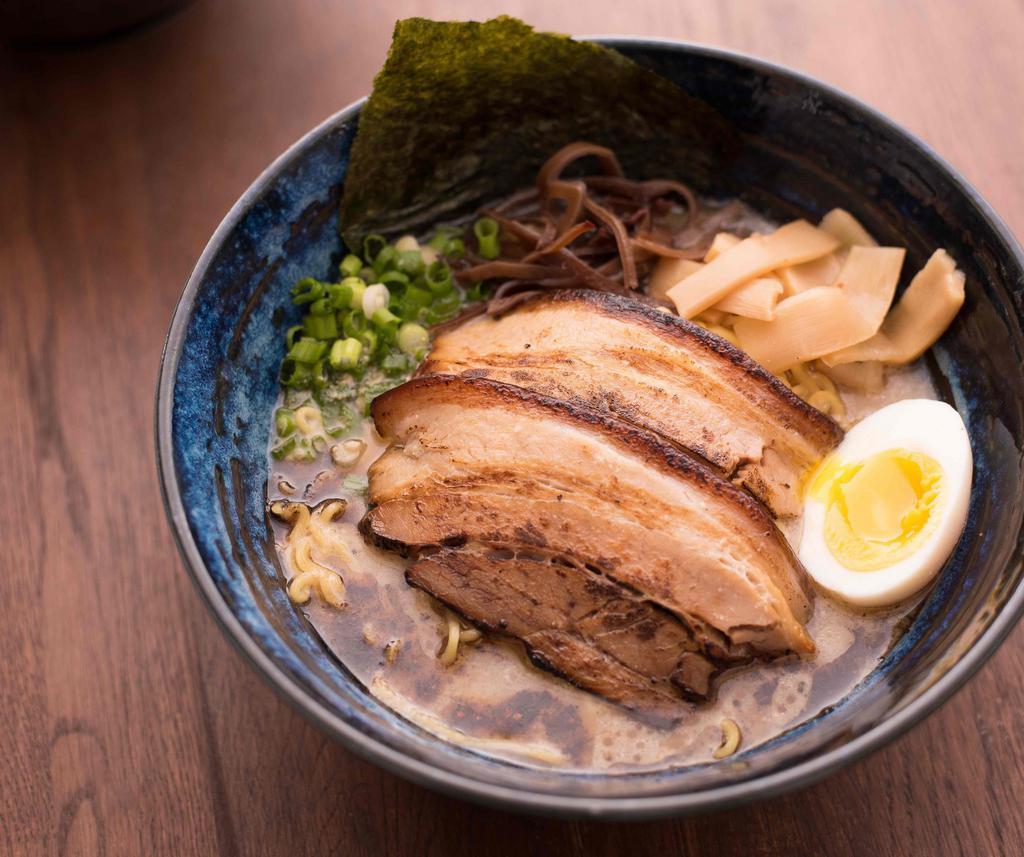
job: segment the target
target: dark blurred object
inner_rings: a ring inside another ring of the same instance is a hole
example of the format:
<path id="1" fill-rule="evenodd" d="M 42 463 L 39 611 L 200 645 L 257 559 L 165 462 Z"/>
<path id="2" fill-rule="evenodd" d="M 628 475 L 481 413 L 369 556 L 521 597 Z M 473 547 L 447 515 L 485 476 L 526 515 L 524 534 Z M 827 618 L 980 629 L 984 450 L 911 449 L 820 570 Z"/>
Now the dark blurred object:
<path id="1" fill-rule="evenodd" d="M 0 42 L 21 46 L 44 45 L 65 45 L 123 32 L 170 13 L 188 4 L 192 0 L 59 0 L 53 3 L 42 0 L 0 0 Z"/>

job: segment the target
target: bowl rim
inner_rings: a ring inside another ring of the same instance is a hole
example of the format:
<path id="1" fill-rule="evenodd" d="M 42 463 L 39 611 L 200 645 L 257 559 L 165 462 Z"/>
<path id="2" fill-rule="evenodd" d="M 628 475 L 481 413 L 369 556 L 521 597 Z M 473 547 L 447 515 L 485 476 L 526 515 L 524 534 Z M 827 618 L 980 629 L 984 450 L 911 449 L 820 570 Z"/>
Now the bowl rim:
<path id="1" fill-rule="evenodd" d="M 555 816 L 634 820 L 723 809 L 806 786 L 888 744 L 933 712 L 965 684 L 989 658 L 1024 614 L 1024 584 L 1019 582 L 995 619 L 953 666 L 916 699 L 853 740 L 778 771 L 735 783 L 695 792 L 639 797 L 572 796 L 535 792 L 497 784 L 433 766 L 403 753 L 354 727 L 311 696 L 251 638 L 210 577 L 189 527 L 174 466 L 172 428 L 173 392 L 181 352 L 197 291 L 218 252 L 253 202 L 273 183 L 281 169 L 319 141 L 323 134 L 357 116 L 367 99 L 363 96 L 315 126 L 270 163 L 238 199 L 216 229 L 194 267 L 177 302 L 161 356 L 155 407 L 156 459 L 163 503 L 180 553 L 192 581 L 227 638 L 257 672 L 286 701 L 316 727 L 365 759 L 409 780 L 447 794 L 509 810 Z M 842 90 L 802 72 L 740 52 L 681 40 L 613 35 L 574 36 L 613 47 L 669 49 L 734 63 L 758 72 L 770 73 L 818 90 L 870 118 L 931 160 L 952 184 L 977 207 L 1018 263 L 1024 268 L 1024 252 L 1007 226 L 971 184 L 929 145 L 879 111 Z"/>

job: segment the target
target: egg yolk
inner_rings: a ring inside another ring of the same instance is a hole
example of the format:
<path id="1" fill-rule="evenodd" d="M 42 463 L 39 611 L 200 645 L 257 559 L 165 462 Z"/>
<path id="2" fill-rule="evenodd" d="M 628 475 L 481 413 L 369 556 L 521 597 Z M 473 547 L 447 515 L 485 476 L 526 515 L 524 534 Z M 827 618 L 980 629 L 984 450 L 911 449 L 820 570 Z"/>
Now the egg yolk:
<path id="1" fill-rule="evenodd" d="M 941 496 L 942 470 L 939 464 L 929 456 L 902 449 L 889 449 L 858 462 L 846 463 L 832 459 L 825 461 L 811 481 L 808 493 L 826 507 L 824 540 L 835 559 L 847 568 L 856 571 L 872 571 L 888 567 L 914 553 L 928 537 L 936 519 Z"/>

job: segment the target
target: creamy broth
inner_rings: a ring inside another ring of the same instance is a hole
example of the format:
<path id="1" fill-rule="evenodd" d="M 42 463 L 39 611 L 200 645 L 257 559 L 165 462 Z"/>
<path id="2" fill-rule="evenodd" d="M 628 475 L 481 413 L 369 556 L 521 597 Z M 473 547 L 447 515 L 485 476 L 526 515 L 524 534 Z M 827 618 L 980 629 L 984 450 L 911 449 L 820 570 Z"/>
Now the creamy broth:
<path id="1" fill-rule="evenodd" d="M 361 496 L 343 488 L 345 475 L 362 475 L 383 449 L 370 423 L 363 424 L 363 436 L 369 446 L 355 467 L 346 473 L 336 470 L 327 458 L 308 464 L 273 461 L 268 497 L 314 504 L 328 498 L 343 497 L 350 505 L 334 526 L 353 554 L 352 568 L 334 564 L 345 580 L 347 605 L 337 610 L 314 597 L 300 608 L 335 655 L 370 692 L 404 717 L 440 737 L 487 754 L 523 763 L 572 769 L 632 771 L 707 762 L 721 740 L 721 721 L 728 717 L 737 723 L 742 733 L 741 751 L 750 749 L 811 718 L 843 698 L 872 671 L 903 630 L 901 621 L 916 608 L 918 599 L 884 611 L 853 611 L 818 591 L 808 628 L 819 649 L 812 659 L 792 657 L 732 669 L 720 678 L 714 700 L 694 706 L 673 728 L 657 728 L 617 706 L 578 689 L 530 664 L 520 643 L 486 636 L 476 643 L 460 645 L 458 660 L 446 668 L 437 658 L 446 634 L 443 612 L 430 597 L 406 584 L 404 574 L 409 561 L 366 544 L 356 528 L 366 508 Z M 841 390 L 850 421 L 855 421 L 889 403 L 908 398 L 936 398 L 926 367 L 919 363 L 890 374 L 883 390 L 871 395 Z M 294 575 L 283 549 L 288 527 L 272 516 L 283 578 Z M 799 541 L 798 522 L 785 528 L 787 539 Z M 295 489 L 282 492 L 282 482 Z"/>

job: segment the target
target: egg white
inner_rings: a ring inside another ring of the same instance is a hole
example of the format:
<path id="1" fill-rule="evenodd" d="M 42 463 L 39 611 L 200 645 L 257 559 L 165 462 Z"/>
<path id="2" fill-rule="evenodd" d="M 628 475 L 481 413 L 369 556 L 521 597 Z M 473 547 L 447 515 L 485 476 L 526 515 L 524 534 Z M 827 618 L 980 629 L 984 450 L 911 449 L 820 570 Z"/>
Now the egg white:
<path id="1" fill-rule="evenodd" d="M 826 505 L 812 497 L 806 499 L 799 557 L 810 575 L 818 584 L 852 605 L 874 607 L 894 604 L 914 594 L 930 582 L 940 570 L 958 542 L 966 521 L 972 481 L 973 459 L 967 430 L 957 411 L 946 403 L 923 399 L 901 401 L 878 410 L 853 427 L 831 455 L 844 463 L 853 463 L 892 449 L 902 449 L 930 456 L 942 469 L 941 494 L 932 513 L 937 517 L 926 540 L 913 554 L 884 568 L 873 571 L 858 571 L 846 568 L 831 552 L 825 540 Z"/>

